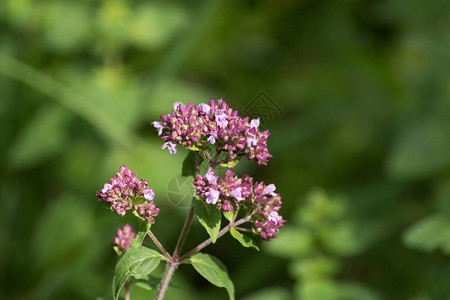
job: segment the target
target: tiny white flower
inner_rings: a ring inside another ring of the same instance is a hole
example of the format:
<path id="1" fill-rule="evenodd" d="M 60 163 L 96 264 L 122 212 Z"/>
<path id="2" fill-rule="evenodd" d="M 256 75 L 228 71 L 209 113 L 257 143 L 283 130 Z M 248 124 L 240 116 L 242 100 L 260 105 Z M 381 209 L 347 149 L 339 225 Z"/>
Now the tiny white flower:
<path id="1" fill-rule="evenodd" d="M 102 188 L 102 193 L 107 193 L 113 186 L 109 183 L 105 183 L 103 189 Z"/>
<path id="2" fill-rule="evenodd" d="M 170 154 L 175 154 L 177 153 L 176 144 L 172 142 L 166 142 L 166 144 L 165 142 L 161 148 L 163 149 L 168 148 Z"/>
<path id="3" fill-rule="evenodd" d="M 211 204 L 216 204 L 220 195 L 220 192 L 217 190 L 212 190 L 205 193 L 205 196 L 207 196 L 206 203 Z"/>
<path id="4" fill-rule="evenodd" d="M 250 130 L 251 128 L 255 128 L 257 129 L 259 127 L 260 123 L 260 118 L 255 119 L 251 120 L 250 126 Z"/>
<path id="5" fill-rule="evenodd" d="M 235 200 L 241 201 L 245 199 L 243 198 L 241 192 L 242 194 L 242 189 L 243 188 L 239 187 L 234 190 L 230 192 L 230 195 L 235 198 L 237 199 Z"/>
<path id="6" fill-rule="evenodd" d="M 273 191 L 274 192 L 276 188 L 277 187 L 273 184 L 269 184 L 263 191 L 261 195 L 264 195 L 269 194 L 274 195 Z"/>
<path id="7" fill-rule="evenodd" d="M 198 109 L 199 107 L 205 114 L 209 115 L 210 113 L 210 106 L 208 104 L 202 103 L 198 105 Z"/>

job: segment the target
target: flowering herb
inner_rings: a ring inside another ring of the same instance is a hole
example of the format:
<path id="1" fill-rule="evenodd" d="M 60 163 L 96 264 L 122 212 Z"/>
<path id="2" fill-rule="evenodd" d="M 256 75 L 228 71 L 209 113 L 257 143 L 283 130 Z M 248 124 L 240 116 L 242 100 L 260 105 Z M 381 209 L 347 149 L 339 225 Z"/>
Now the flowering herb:
<path id="1" fill-rule="evenodd" d="M 128 224 L 126 224 L 122 229 L 120 228 L 117 229 L 117 233 L 116 237 L 112 240 L 112 244 L 114 249 L 117 253 L 119 255 L 121 255 L 125 250 L 131 246 L 131 239 L 132 239 L 136 238 L 136 234 L 132 231 L 132 227 Z"/>
<path id="2" fill-rule="evenodd" d="M 167 263 L 167 268 L 157 290 L 155 299 L 163 299 L 177 265 L 182 263 L 191 264 L 197 272 L 213 284 L 226 289 L 230 298 L 234 300 L 234 287 L 223 264 L 216 258 L 199 251 L 209 245 L 228 232 L 245 247 L 259 248 L 247 233 L 251 233 L 267 241 L 276 238 L 280 228 L 286 222 L 279 213 L 282 206 L 281 195 L 275 192 L 275 185 L 256 182 L 246 173 L 239 176 L 229 169 L 222 177 L 216 174 L 216 168 L 220 166 L 229 168 L 235 166 L 242 157 L 255 161 L 258 165 L 265 165 L 272 156 L 267 149 L 268 130 L 259 131 L 259 118 L 251 120 L 241 117 L 220 98 L 217 102 L 211 98 L 208 105 L 203 103 L 198 105 L 175 102 L 173 111 L 167 115 L 162 115 L 160 120 L 152 123 L 163 140 L 162 149 L 168 149 L 170 154 L 176 154 L 178 145 L 190 150 L 183 164 L 183 176 L 192 176 L 195 191 L 189 211 L 173 254 L 169 254 L 150 229 L 160 211 L 153 202 L 156 193 L 148 187 L 148 182 L 139 178 L 123 165 L 117 174 L 97 192 L 97 197 L 118 215 L 123 216 L 129 211 L 139 219 L 139 230 L 136 235 L 129 224 L 117 230 L 117 235 L 113 240 L 113 248 L 121 256 L 116 266 L 113 284 L 113 298 L 118 299 L 120 292 L 124 287 L 126 300 L 130 297 L 128 289 L 133 280 L 147 278 L 163 259 Z M 181 256 L 181 250 L 195 215 L 211 237 Z M 146 236 L 150 237 L 160 251 L 158 252 L 142 245 Z M 200 165 L 207 163 L 207 170 L 201 173 Z M 221 227 L 223 215 L 228 222 L 226 226 Z"/>

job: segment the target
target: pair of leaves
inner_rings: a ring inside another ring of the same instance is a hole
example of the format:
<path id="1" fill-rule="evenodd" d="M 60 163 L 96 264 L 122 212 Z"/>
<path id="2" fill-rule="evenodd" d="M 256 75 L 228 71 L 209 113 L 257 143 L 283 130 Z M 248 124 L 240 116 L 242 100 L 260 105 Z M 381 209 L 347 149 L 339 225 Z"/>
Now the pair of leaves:
<path id="1" fill-rule="evenodd" d="M 163 256 L 156 251 L 141 245 L 140 247 L 129 247 L 121 257 L 116 265 L 113 281 L 113 299 L 116 300 L 118 299 L 122 288 L 128 279 L 132 276 L 137 279 L 147 279 L 149 274 L 158 266 Z"/>
<path id="2" fill-rule="evenodd" d="M 189 261 L 197 272 L 211 283 L 216 286 L 225 288 L 227 290 L 230 300 L 234 300 L 234 286 L 230 278 L 229 278 L 227 270 L 225 266 L 221 261 L 214 257 L 210 255 L 202 253 L 197 253 L 190 258 Z"/>
<path id="3" fill-rule="evenodd" d="M 201 224 L 206 230 L 210 236 L 213 243 L 215 243 L 220 229 L 221 221 L 221 213 L 216 206 L 211 204 L 207 204 L 197 197 L 194 197 L 193 201 L 193 205 L 198 219 Z M 259 249 L 255 242 L 248 236 L 243 234 L 234 228 L 230 228 L 230 232 L 231 236 L 237 240 L 245 247 L 250 247 L 255 249 L 259 252 Z M 226 218 L 231 222 L 230 214 L 226 214 Z"/>

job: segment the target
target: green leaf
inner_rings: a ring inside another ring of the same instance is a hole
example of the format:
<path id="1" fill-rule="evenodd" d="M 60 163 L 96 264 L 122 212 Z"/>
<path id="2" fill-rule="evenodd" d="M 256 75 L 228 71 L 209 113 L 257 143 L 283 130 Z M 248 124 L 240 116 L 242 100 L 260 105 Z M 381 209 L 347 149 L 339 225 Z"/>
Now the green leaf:
<path id="1" fill-rule="evenodd" d="M 202 253 L 197 253 L 190 258 L 190 262 L 191 262 L 195 270 L 202 276 L 214 285 L 220 287 L 224 287 L 227 291 L 230 299 L 234 300 L 234 286 L 231 280 L 228 275 L 227 270 L 224 264 L 216 258 L 210 255 Z"/>
<path id="2" fill-rule="evenodd" d="M 193 176 L 195 179 L 196 173 L 196 152 L 192 151 L 189 151 L 186 157 L 183 162 L 182 169 L 182 176 Z M 199 158 L 199 165 L 202 161 L 203 159 L 200 155 Z"/>
<path id="3" fill-rule="evenodd" d="M 218 233 L 220 229 L 221 221 L 221 217 L 222 215 L 218 208 L 214 205 L 206 203 L 197 197 L 193 197 L 193 205 L 198 219 L 200 223 L 207 231 L 211 238 L 213 243 L 216 243 Z"/>
<path id="4" fill-rule="evenodd" d="M 231 236 L 237 240 L 245 247 L 250 247 L 256 249 L 258 252 L 259 250 L 259 249 L 255 242 L 249 237 L 246 235 L 245 235 L 233 228 L 231 228 L 230 231 Z"/>
<path id="5" fill-rule="evenodd" d="M 233 211 L 227 211 L 227 212 L 223 214 L 227 220 L 231 222 L 231 221 L 233 217 L 235 212 Z"/>
<path id="6" fill-rule="evenodd" d="M 418 222 L 407 230 L 403 238 L 406 245 L 410 247 L 428 252 L 430 252 L 440 247 L 445 254 L 450 254 L 450 220 L 448 217 L 441 215 L 434 215 Z"/>
<path id="7" fill-rule="evenodd" d="M 198 152 L 202 150 L 198 147 L 194 145 L 192 146 L 189 148 L 188 147 L 189 150 Z"/>
<path id="8" fill-rule="evenodd" d="M 235 167 L 241 158 L 242 157 L 238 157 L 236 158 L 231 160 L 225 163 L 220 164 L 220 166 L 224 167 L 231 168 Z"/>
<path id="9" fill-rule="evenodd" d="M 139 247 L 142 245 L 146 235 L 148 231 L 151 227 L 151 223 L 143 221 L 142 220 L 139 224 L 139 230 L 136 236 L 136 238 L 130 240 L 131 246 L 132 247 Z"/>
<path id="10" fill-rule="evenodd" d="M 137 279 L 146 279 L 149 274 L 158 266 L 163 256 L 156 251 L 143 246 L 134 248 L 132 247 L 127 249 L 116 265 L 115 270 L 115 274 L 113 280 L 113 298 L 116 300 L 119 298 L 120 291 L 130 276 L 132 276 Z"/>

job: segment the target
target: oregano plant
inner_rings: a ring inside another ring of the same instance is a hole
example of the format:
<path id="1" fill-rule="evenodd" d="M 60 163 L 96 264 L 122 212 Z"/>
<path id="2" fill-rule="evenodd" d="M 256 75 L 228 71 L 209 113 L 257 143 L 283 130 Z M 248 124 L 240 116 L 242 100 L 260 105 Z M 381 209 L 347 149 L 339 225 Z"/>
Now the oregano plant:
<path id="1" fill-rule="evenodd" d="M 256 235 L 267 241 L 274 238 L 285 222 L 279 212 L 282 205 L 281 196 L 275 192 L 275 185 L 256 181 L 246 173 L 239 176 L 229 169 L 222 177 L 215 173 L 218 167 L 233 168 L 243 156 L 263 166 L 272 157 L 267 148 L 268 130 L 261 132 L 259 119 L 242 118 L 220 98 L 217 102 L 211 98 L 209 104 L 175 103 L 173 111 L 167 115 L 161 115 L 161 121 L 152 122 L 164 142 L 162 149 L 167 148 L 171 154 L 176 154 L 178 145 L 190 150 L 182 165 L 182 176 L 191 176 L 195 192 L 176 246 L 171 255 L 150 230 L 159 212 L 153 201 L 155 194 L 146 181 L 139 178 L 123 164 L 116 176 L 111 178 L 97 194 L 98 199 L 107 205 L 110 210 L 121 216 L 131 213 L 139 219 L 139 227 L 136 234 L 128 223 L 117 231 L 117 235 L 113 240 L 113 247 L 119 256 L 113 279 L 113 299 L 118 299 L 122 289 L 125 289 L 125 299 L 130 299 L 129 288 L 131 284 L 143 284 L 157 289 L 156 299 L 163 299 L 175 271 L 180 264 L 189 264 L 202 276 L 214 285 L 226 289 L 230 299 L 234 299 L 234 287 L 224 264 L 214 257 L 201 252 L 204 247 L 215 243 L 217 239 L 228 233 L 245 247 L 250 247 L 259 250 L 257 245 L 249 234 Z M 182 249 L 195 216 L 208 233 L 209 238 L 186 253 L 182 253 Z M 162 261 L 166 264 L 166 269 L 159 285 L 151 274 Z M 160 251 L 154 250 L 142 245 L 148 235 Z"/>

